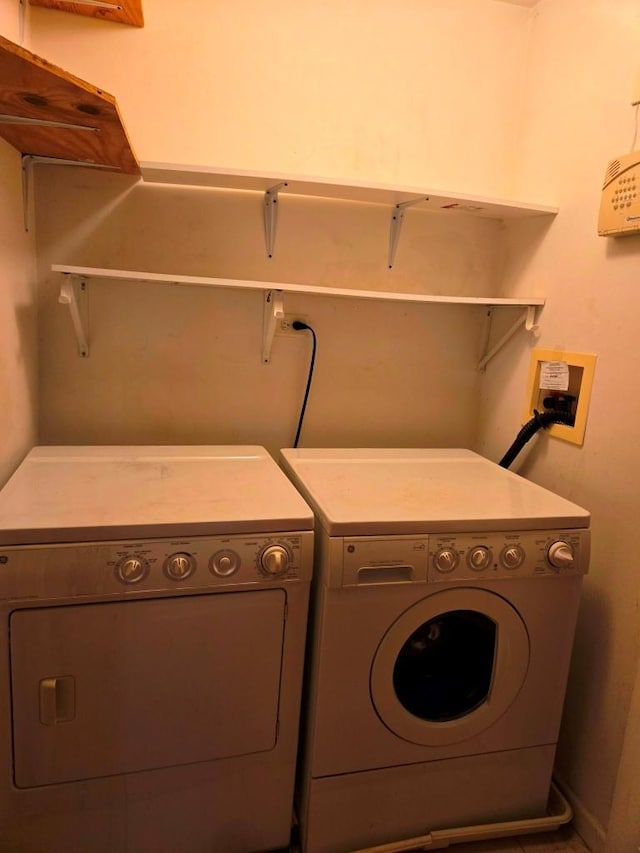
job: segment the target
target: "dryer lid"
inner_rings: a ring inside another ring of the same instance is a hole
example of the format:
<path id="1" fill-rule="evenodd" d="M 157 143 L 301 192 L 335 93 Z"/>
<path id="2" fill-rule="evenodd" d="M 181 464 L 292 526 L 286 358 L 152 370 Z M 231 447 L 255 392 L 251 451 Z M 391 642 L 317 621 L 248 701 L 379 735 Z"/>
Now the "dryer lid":
<path id="1" fill-rule="evenodd" d="M 264 448 L 257 446 L 39 446 L 31 451 L 0 493 L 0 545 L 90 541 L 175 536 L 310 530 L 313 526 L 313 517 L 310 509 Z"/>
<path id="2" fill-rule="evenodd" d="M 284 467 L 310 503 L 329 535 L 378 535 L 527 530 L 589 527 L 588 511 L 467 449 L 304 449 L 281 450 Z"/>

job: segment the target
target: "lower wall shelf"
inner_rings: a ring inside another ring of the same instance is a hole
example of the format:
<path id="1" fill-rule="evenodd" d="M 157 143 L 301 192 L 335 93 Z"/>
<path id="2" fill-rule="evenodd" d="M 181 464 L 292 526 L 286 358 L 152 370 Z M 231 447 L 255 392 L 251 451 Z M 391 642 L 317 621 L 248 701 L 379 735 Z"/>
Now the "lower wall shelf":
<path id="1" fill-rule="evenodd" d="M 284 312 L 283 293 L 296 293 L 305 295 L 424 304 L 469 305 L 492 308 L 507 307 L 525 309 L 519 319 L 493 347 L 489 350 L 489 325 L 485 339 L 484 351 L 478 366 L 482 371 L 488 362 L 522 325 L 529 331 L 536 330 L 536 312 L 544 306 L 545 300 L 540 297 L 517 298 L 473 297 L 433 295 L 414 293 L 367 290 L 288 283 L 216 278 L 62 265 L 54 264 L 51 268 L 53 272 L 62 274 L 80 282 L 80 288 L 86 299 L 87 280 L 94 279 L 205 287 L 228 288 L 262 291 L 264 295 L 264 312 L 262 361 L 268 364 L 276 325 Z M 69 305 L 81 355 L 88 355 L 88 329 L 83 324 L 77 304 L 78 292 L 74 287 L 62 286 L 60 301 Z M 488 315 L 490 324 L 491 311 Z"/>

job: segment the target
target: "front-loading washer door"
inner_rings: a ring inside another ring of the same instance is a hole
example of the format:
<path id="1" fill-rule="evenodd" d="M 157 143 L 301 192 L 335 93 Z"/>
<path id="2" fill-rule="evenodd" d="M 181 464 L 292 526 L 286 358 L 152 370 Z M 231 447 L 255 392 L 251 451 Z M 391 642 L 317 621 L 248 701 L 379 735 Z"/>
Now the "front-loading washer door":
<path id="1" fill-rule="evenodd" d="M 371 670 L 371 695 L 376 712 L 386 726 L 403 739 L 420 745 L 443 746 L 460 742 L 478 734 L 493 724 L 515 700 L 524 682 L 529 664 L 529 642 L 527 630 L 517 611 L 501 596 L 485 590 L 460 588 L 446 590 L 421 600 L 403 613 L 389 628 L 378 647 Z"/>
<path id="2" fill-rule="evenodd" d="M 286 598 L 282 588 L 119 602 L 33 608 L 14 611 L 10 618 L 14 780 L 17 787 L 31 787 L 226 758 L 271 750 L 276 742 Z"/>

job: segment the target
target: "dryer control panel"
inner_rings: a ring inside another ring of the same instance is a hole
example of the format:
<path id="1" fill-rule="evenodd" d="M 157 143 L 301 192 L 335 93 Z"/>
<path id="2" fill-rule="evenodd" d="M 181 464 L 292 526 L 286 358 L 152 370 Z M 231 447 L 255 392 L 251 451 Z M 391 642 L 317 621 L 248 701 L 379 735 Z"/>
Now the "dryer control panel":
<path id="1" fill-rule="evenodd" d="M 313 560 L 313 533 L 309 531 L 251 535 L 89 543 L 62 545 L 0 547 L 0 600 L 51 599 L 97 596 L 101 597 L 150 592 L 173 594 L 186 591 L 201 591 L 310 580 Z"/>

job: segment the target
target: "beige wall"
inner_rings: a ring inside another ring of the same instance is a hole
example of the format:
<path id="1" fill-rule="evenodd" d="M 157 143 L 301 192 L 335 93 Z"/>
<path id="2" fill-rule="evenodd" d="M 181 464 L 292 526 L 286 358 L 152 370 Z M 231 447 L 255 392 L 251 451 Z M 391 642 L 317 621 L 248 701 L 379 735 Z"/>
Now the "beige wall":
<path id="1" fill-rule="evenodd" d="M 491 292 L 500 270 L 500 227 L 496 222 L 464 217 L 444 218 L 414 211 L 406 217 L 395 270 L 386 270 L 390 210 L 384 206 L 325 202 L 281 197 L 275 258 L 265 258 L 261 195 L 132 185 L 130 179 L 44 166 L 38 174 L 38 236 L 42 283 L 41 318 L 41 438 L 44 443 L 94 442 L 115 443 L 260 443 L 274 451 L 291 445 L 304 390 L 311 345 L 309 333 L 275 338 L 270 365 L 261 363 L 263 301 L 262 292 L 93 281 L 89 283 L 91 357 L 79 359 L 68 311 L 56 301 L 62 277 L 48 272 L 52 263 L 112 267 L 121 269 L 349 287 L 461 293 Z M 484 315 L 483 308 L 403 304 L 285 294 L 285 311 L 302 313 L 318 335 L 318 355 L 302 441 L 304 445 L 470 445 L 475 434 L 479 377 L 476 369 Z"/>
<path id="2" fill-rule="evenodd" d="M 0 139 L 0 445 L 0 485 L 4 483 L 28 450 L 35 443 L 37 400 L 36 363 L 36 281 L 34 236 L 24 232 L 21 179 L 21 162 L 18 152 Z M 17 41 L 19 37 L 18 4 L 4 4 L 0 12 L 0 32 L 7 37 Z"/>
<path id="3" fill-rule="evenodd" d="M 32 49 L 116 95 L 139 158 L 402 183 L 558 201 L 561 212 L 547 233 L 537 223 L 509 229 L 508 291 L 514 294 L 544 293 L 548 297 L 538 342 L 518 335 L 491 364 L 481 384 L 481 425 L 476 446 L 490 458 L 499 459 L 519 427 L 531 344 L 597 353 L 599 360 L 584 448 L 541 437 L 519 463 L 522 473 L 593 510 L 594 557 L 585 589 L 559 755 L 559 773 L 571 791 L 581 829 L 596 850 L 606 834 L 628 716 L 638 653 L 638 581 L 630 555 L 636 549 L 631 527 L 640 501 L 632 476 L 640 461 L 634 437 L 640 402 L 634 394 L 634 352 L 640 292 L 636 284 L 639 240 L 603 240 L 594 233 L 601 180 L 607 160 L 628 150 L 633 132 L 632 90 L 638 74 L 636 37 L 640 13 L 635 0 L 541 0 L 533 12 L 515 5 L 475 0 L 329 3 L 257 2 L 146 3 L 147 27 L 135 30 L 32 9 Z M 254 441 L 275 448 L 291 441 L 305 378 L 309 340 L 278 339 L 271 366 L 260 365 L 261 300 L 258 294 L 106 283 L 91 285 L 90 359 L 77 358 L 68 315 L 55 301 L 59 281 L 47 271 L 51 262 L 370 287 L 485 292 L 499 289 L 502 232 L 489 224 L 474 222 L 453 230 L 415 210 L 407 220 L 395 271 L 385 271 L 388 212 L 371 206 L 289 200 L 281 209 L 276 259 L 264 259 L 259 199 L 195 190 L 136 187 L 127 179 L 41 168 L 38 177 L 38 238 L 42 295 L 41 424 L 43 441 Z M 319 332 L 318 368 L 303 444 L 474 445 L 480 381 L 474 367 L 481 331 L 471 309 L 423 308 L 296 297 L 287 300 L 287 310 L 304 312 Z"/>
<path id="4" fill-rule="evenodd" d="M 483 388 L 481 451 L 493 457 L 517 428 L 524 403 L 530 345 L 596 353 L 598 361 L 584 448 L 542 436 L 519 461 L 522 474 L 587 506 L 593 513 L 593 560 L 585 586 L 558 759 L 560 776 L 573 792 L 580 827 L 595 849 L 599 849 L 607 827 L 626 725 L 637 728 L 639 719 L 628 715 L 638 656 L 640 579 L 636 564 L 636 521 L 640 508 L 636 474 L 640 469 L 640 446 L 637 440 L 640 404 L 637 364 L 640 238 L 602 239 L 595 234 L 600 192 L 607 161 L 630 150 L 634 129 L 634 112 L 630 105 L 639 69 L 637 47 L 640 8 L 634 0 L 542 0 L 535 11 L 526 102 L 528 107 L 522 140 L 519 189 L 523 194 L 536 189 L 557 198 L 561 211 L 543 242 L 536 239 L 524 228 L 514 230 L 510 288 L 514 294 L 539 286 L 548 296 L 538 341 L 515 340 L 496 360 Z"/>
<path id="5" fill-rule="evenodd" d="M 42 441 L 259 442 L 274 450 L 292 442 L 305 383 L 310 344 L 308 336 L 276 340 L 271 365 L 260 364 L 262 294 L 124 284 L 91 284 L 91 357 L 77 359 L 69 319 L 56 300 L 60 280 L 47 273 L 52 262 L 213 276 L 451 294 L 495 295 L 501 288 L 502 235 L 499 223 L 459 217 L 446 221 L 417 209 L 408 211 L 394 271 L 386 268 L 390 209 L 382 206 L 321 202 L 281 196 L 276 256 L 268 262 L 264 251 L 261 195 L 133 185 L 130 180 L 45 168 L 39 170 L 38 237 L 43 290 L 41 428 Z M 145 5 L 146 25 L 142 31 L 32 8 L 32 49 L 116 95 L 140 159 L 422 184 L 486 193 L 506 193 L 512 174 L 511 156 L 520 112 L 518 98 L 528 38 L 528 11 L 505 4 L 472 0 L 331 3 L 251 2 L 206 4 L 192 0 L 180 4 L 159 2 Z M 303 312 L 318 332 L 319 355 L 303 436 L 305 444 L 470 445 L 475 433 L 482 309 L 409 306 L 290 296 L 285 310 Z"/>
<path id="6" fill-rule="evenodd" d="M 141 30 L 32 8 L 32 50 L 116 95 L 139 159 L 389 182 L 503 196 L 509 194 L 514 141 L 521 112 L 520 90 L 527 52 L 528 10 L 492 0 L 327 0 L 242 0 L 232 3 L 215 0 L 156 0 L 144 4 L 146 26 Z"/>

